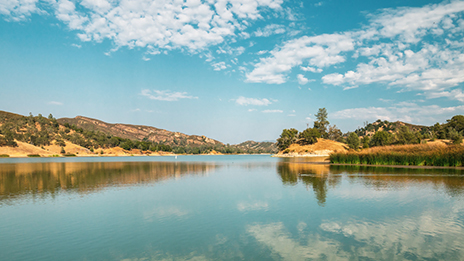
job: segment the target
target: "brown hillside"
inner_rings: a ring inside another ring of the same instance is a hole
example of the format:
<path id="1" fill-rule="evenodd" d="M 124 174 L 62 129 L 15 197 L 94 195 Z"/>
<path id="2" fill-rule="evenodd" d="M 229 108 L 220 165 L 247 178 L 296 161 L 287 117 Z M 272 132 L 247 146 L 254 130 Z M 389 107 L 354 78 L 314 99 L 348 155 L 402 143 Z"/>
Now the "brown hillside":
<path id="1" fill-rule="evenodd" d="M 107 123 L 99 120 L 81 116 L 78 116 L 74 118 L 62 118 L 57 120 L 61 124 L 67 124 L 74 125 L 85 130 L 99 131 L 111 135 L 123 138 L 142 141 L 143 140 L 170 145 L 210 145 L 223 144 L 220 142 L 203 136 L 193 135 L 188 135 L 178 132 L 173 132 L 149 126 L 124 124 L 117 123 L 115 124 Z"/>
<path id="2" fill-rule="evenodd" d="M 281 157 L 300 157 L 321 156 L 327 156 L 335 152 L 344 152 L 348 149 L 347 145 L 342 143 L 321 138 L 314 144 L 308 145 L 291 144 L 290 147 L 285 150 L 279 152 L 276 156 Z"/>

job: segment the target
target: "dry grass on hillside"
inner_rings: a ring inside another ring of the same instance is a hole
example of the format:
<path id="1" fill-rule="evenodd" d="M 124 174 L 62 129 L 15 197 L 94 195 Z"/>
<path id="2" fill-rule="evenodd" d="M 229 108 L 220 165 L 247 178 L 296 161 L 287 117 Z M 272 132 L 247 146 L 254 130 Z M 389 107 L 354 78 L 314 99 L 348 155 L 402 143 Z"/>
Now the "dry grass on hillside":
<path id="1" fill-rule="evenodd" d="M 332 153 L 337 152 L 343 152 L 347 151 L 347 145 L 342 143 L 330 140 L 320 138 L 315 144 L 307 145 L 291 144 L 286 150 L 278 152 L 277 156 L 327 156 Z"/>
<path id="2" fill-rule="evenodd" d="M 17 147 L 7 147 L 9 146 L 0 147 L 0 154 L 6 154 L 10 156 L 11 157 L 27 157 L 27 155 L 32 154 L 36 154 L 44 156 L 50 156 L 54 154 L 60 154 L 45 150 L 27 143 L 17 141 Z"/>
<path id="3" fill-rule="evenodd" d="M 392 152 L 405 153 L 409 153 L 426 152 L 435 151 L 447 148 L 446 144 L 442 142 L 429 142 L 431 143 L 422 144 L 400 145 L 396 145 L 384 146 L 374 147 L 360 151 L 359 153 L 387 153 Z"/>

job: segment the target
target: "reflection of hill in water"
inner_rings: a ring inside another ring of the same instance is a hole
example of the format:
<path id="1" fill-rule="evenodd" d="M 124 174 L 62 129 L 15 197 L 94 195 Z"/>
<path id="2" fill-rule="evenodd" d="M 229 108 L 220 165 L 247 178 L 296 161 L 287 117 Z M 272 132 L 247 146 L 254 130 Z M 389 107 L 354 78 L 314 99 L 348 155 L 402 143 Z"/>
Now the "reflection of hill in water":
<path id="1" fill-rule="evenodd" d="M 361 166 L 334 166 L 323 164 L 313 164 L 282 162 L 277 163 L 277 171 L 284 185 L 295 185 L 301 182 L 314 191 L 319 205 L 324 205 L 329 188 L 335 189 L 336 186 L 340 184 L 342 177 L 345 177 L 352 181 L 359 182 L 368 187 L 372 187 L 376 189 L 402 188 L 410 186 L 421 185 L 425 186 L 428 185 L 436 189 L 442 189 L 451 196 L 464 195 L 464 179 L 463 170 L 457 169 L 424 169 L 402 168 L 371 167 Z"/>
<path id="2" fill-rule="evenodd" d="M 31 194 L 54 193 L 60 190 L 73 190 L 82 193 L 89 192 L 110 186 L 127 185 L 157 182 L 170 179 L 176 179 L 186 175 L 203 175 L 217 167 L 212 163 L 168 162 L 69 162 L 65 163 L 32 163 L 10 164 L 3 164 L 0 169 L 0 200 L 13 197 L 24 194 Z"/>

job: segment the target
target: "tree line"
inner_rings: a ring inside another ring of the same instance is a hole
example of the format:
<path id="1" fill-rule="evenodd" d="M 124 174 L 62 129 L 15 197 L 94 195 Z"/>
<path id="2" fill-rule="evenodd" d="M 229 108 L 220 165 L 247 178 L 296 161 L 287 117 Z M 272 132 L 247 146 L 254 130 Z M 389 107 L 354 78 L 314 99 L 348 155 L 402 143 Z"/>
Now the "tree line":
<path id="1" fill-rule="evenodd" d="M 417 130 L 413 130 L 409 126 L 403 125 L 398 128 L 394 123 L 379 120 L 371 124 L 366 123 L 364 128 L 359 128 L 353 132 L 342 133 L 335 125 L 331 126 L 329 125 L 327 109 L 321 107 L 315 115 L 316 119 L 312 128 L 308 128 L 300 132 L 294 128 L 288 129 L 284 129 L 277 141 L 278 150 L 284 150 L 292 144 L 306 145 L 316 143 L 318 138 L 323 138 L 340 142 L 347 144 L 352 149 L 367 148 L 371 147 L 393 145 L 418 144 L 428 140 L 432 141 L 436 139 L 449 139 L 455 144 L 461 144 L 464 133 L 464 115 L 456 115 L 443 124 L 437 123 L 430 127 L 417 126 Z"/>

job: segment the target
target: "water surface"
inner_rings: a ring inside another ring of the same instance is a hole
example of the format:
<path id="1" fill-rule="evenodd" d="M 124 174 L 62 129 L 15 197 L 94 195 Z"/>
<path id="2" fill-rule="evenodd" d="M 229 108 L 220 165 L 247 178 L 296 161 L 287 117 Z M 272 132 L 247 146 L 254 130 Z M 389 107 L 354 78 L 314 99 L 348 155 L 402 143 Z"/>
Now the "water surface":
<path id="1" fill-rule="evenodd" d="M 0 159 L 0 260 L 255 260 L 464 260 L 464 177 L 461 169 L 417 169 L 334 166 L 306 163 L 299 159 L 289 160 L 260 156 L 240 156 L 131 157 L 120 158 Z"/>

